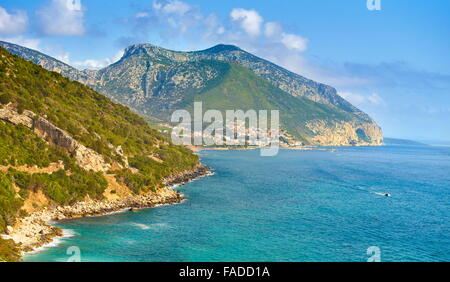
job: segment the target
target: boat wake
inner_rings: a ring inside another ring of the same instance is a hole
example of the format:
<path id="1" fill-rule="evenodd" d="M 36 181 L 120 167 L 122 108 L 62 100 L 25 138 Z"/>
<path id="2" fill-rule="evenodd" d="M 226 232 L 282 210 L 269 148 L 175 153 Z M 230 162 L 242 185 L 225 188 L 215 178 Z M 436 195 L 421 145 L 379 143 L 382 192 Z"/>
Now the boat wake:
<path id="1" fill-rule="evenodd" d="M 135 227 L 140 228 L 142 230 L 152 230 L 156 229 L 167 228 L 169 225 L 166 223 L 157 223 L 146 225 L 148 224 L 134 223 L 129 224 Z"/>

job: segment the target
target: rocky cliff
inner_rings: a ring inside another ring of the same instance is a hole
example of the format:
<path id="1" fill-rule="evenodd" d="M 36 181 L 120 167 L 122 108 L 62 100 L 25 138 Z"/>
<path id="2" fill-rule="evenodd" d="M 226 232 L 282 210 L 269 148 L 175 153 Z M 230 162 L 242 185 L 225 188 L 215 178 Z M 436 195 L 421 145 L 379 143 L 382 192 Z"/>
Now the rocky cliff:
<path id="1" fill-rule="evenodd" d="M 113 165 L 106 163 L 103 157 L 99 154 L 83 145 L 78 142 L 67 133 L 42 117 L 40 117 L 30 111 L 26 110 L 21 114 L 19 114 L 11 103 L 3 107 L 0 108 L 0 119 L 6 121 L 10 122 L 15 125 L 22 125 L 30 129 L 38 136 L 48 143 L 61 149 L 75 156 L 76 162 L 80 167 L 86 170 L 100 171 L 105 172 L 109 170 Z"/>

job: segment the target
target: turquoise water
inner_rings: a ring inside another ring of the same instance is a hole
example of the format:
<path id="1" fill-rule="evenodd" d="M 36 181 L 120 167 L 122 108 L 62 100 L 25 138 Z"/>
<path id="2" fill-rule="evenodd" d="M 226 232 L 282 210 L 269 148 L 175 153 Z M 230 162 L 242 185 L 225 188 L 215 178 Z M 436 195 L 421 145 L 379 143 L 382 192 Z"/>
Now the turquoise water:
<path id="1" fill-rule="evenodd" d="M 164 206 L 135 213 L 122 213 L 96 218 L 88 218 L 71 221 L 58 225 L 71 232 L 75 236 L 62 239 L 57 246 L 26 256 L 25 261 L 65 261 L 70 257 L 65 252 L 71 246 L 80 247 L 82 261 L 364 261 L 368 260 L 367 249 L 373 245 L 381 249 L 381 261 L 450 261 L 450 148 L 438 147 L 387 146 L 364 148 L 340 148 L 337 152 L 323 151 L 300 151 L 282 150 L 277 157 L 259 157 L 259 151 L 202 151 L 203 162 L 215 169 L 215 175 L 193 182 L 178 188 L 189 200 L 177 205 Z M 382 193 L 390 193 L 393 197 L 384 197 Z"/>

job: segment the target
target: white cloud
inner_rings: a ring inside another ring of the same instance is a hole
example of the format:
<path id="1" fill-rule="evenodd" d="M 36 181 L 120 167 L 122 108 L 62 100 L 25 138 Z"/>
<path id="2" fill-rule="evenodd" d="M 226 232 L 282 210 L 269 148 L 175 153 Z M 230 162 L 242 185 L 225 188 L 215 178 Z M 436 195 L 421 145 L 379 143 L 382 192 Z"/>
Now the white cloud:
<path id="1" fill-rule="evenodd" d="M 103 68 L 120 60 L 124 53 L 124 52 L 125 51 L 121 50 L 117 52 L 113 58 L 99 59 L 101 60 L 91 59 L 87 59 L 83 61 L 78 61 L 70 62 L 70 59 L 68 62 L 64 61 L 62 62 L 65 62 L 79 69 L 99 69 Z"/>
<path id="2" fill-rule="evenodd" d="M 157 1 L 154 1 L 152 6 L 154 10 L 160 11 L 167 14 L 175 14 L 180 16 L 185 14 L 191 10 L 191 6 L 184 2 L 176 0 L 172 0 L 170 1 L 161 2 Z"/>
<path id="3" fill-rule="evenodd" d="M 351 92 L 339 92 L 338 94 L 342 97 L 347 100 L 351 103 L 357 106 L 363 106 L 367 105 L 376 106 L 383 106 L 386 104 L 382 97 L 376 93 L 373 93 L 369 95 L 365 95 Z"/>
<path id="4" fill-rule="evenodd" d="M 59 54 L 55 54 L 54 57 L 55 58 L 67 64 L 70 64 L 70 56 L 68 52 L 64 52 L 66 53 Z"/>
<path id="5" fill-rule="evenodd" d="M 265 25 L 265 29 L 264 33 L 266 37 L 270 38 L 274 38 L 274 37 L 278 38 L 283 33 L 282 28 L 280 24 L 276 22 L 267 22 Z"/>
<path id="6" fill-rule="evenodd" d="M 162 8 L 162 4 L 157 1 L 154 1 L 152 5 L 152 8 L 156 10 L 160 10 Z"/>
<path id="7" fill-rule="evenodd" d="M 248 34 L 252 36 L 256 36 L 260 35 L 261 27 L 261 25 L 264 21 L 257 11 L 253 10 L 247 10 L 240 8 L 236 8 L 231 11 L 230 16 L 232 20 L 232 21 L 239 22 L 242 29 Z"/>
<path id="8" fill-rule="evenodd" d="M 374 93 L 370 95 L 367 98 L 370 103 L 374 105 L 385 105 L 385 102 L 378 94 Z"/>
<path id="9" fill-rule="evenodd" d="M 0 8 L 0 33 L 3 34 L 15 34 L 23 32 L 26 28 L 27 22 L 28 20 L 26 12 L 20 10 L 16 10 L 15 13 L 10 13 L 5 9 L 1 7 Z"/>
<path id="10" fill-rule="evenodd" d="M 41 26 L 42 32 L 48 35 L 68 35 L 77 36 L 85 34 L 84 19 L 84 8 L 81 3 L 81 0 L 51 0 L 49 3 L 37 11 Z"/>
<path id="11" fill-rule="evenodd" d="M 204 33 L 203 38 L 210 38 L 215 36 L 224 34 L 226 30 L 225 29 L 224 27 L 220 22 L 216 14 L 210 14 L 205 18 L 204 23 L 206 27 L 205 35 Z"/>
<path id="12" fill-rule="evenodd" d="M 274 22 L 267 22 L 265 25 L 264 34 L 266 38 L 271 40 L 275 42 L 279 42 L 283 44 L 287 49 L 302 52 L 306 51 L 308 43 L 308 39 L 298 35 L 284 32 L 282 27 L 280 23 Z"/>
<path id="13" fill-rule="evenodd" d="M 296 50 L 300 52 L 302 52 L 306 50 L 308 41 L 307 39 L 297 35 L 293 34 L 288 34 L 284 33 L 283 32 L 281 41 L 288 49 L 292 50 Z"/>
<path id="14" fill-rule="evenodd" d="M 187 4 L 183 2 L 175 0 L 176 1 L 171 1 L 162 6 L 162 11 L 169 14 L 174 14 L 183 15 L 190 11 L 191 7 Z"/>
<path id="15" fill-rule="evenodd" d="M 145 12 L 140 12 L 136 14 L 135 17 L 138 18 L 144 18 L 149 17 L 149 14 Z"/>
<path id="16" fill-rule="evenodd" d="M 40 46 L 39 46 L 41 42 L 39 39 L 30 38 L 26 38 L 22 36 L 8 37 L 1 37 L 0 35 L 0 40 L 7 42 L 13 43 L 18 45 L 26 47 L 32 49 L 36 50 L 40 50 Z"/>
<path id="17" fill-rule="evenodd" d="M 154 1 L 151 10 L 142 12 L 148 14 L 147 18 L 151 18 L 151 20 L 147 22 L 153 28 L 158 27 L 162 29 L 159 32 L 162 39 L 168 41 L 182 34 L 187 34 L 192 30 L 200 27 L 204 28 L 205 24 L 204 25 L 205 18 L 195 6 L 191 6 L 184 2 L 177 0 L 164 0 L 162 1 Z M 137 25 L 140 25 L 136 28 L 143 34 L 148 34 L 149 25 L 145 26 L 142 26 L 142 22 L 138 22 Z"/>

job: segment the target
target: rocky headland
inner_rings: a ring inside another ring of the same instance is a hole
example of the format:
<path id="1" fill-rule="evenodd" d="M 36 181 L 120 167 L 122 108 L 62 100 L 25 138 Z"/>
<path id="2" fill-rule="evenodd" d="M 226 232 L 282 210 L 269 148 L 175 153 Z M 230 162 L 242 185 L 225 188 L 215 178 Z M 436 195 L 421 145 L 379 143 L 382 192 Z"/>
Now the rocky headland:
<path id="1" fill-rule="evenodd" d="M 181 193 L 172 189 L 173 186 L 180 185 L 211 174 L 209 168 L 203 165 L 199 165 L 195 169 L 183 172 L 165 180 L 167 187 L 158 190 L 154 192 L 138 195 L 129 195 L 123 198 L 107 199 L 100 201 L 89 199 L 69 206 L 47 207 L 40 211 L 33 212 L 24 218 L 18 219 L 14 227 L 8 226 L 7 235 L 3 235 L 4 239 L 12 239 L 15 243 L 19 245 L 22 255 L 50 243 L 57 237 L 63 236 L 62 230 L 51 224 L 67 220 L 85 217 L 101 216 L 116 212 L 125 211 L 134 211 L 141 209 L 153 208 L 162 205 L 179 203 L 185 199 Z"/>

